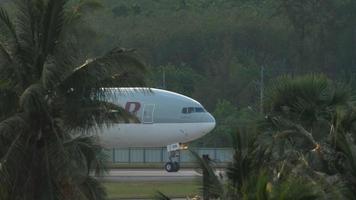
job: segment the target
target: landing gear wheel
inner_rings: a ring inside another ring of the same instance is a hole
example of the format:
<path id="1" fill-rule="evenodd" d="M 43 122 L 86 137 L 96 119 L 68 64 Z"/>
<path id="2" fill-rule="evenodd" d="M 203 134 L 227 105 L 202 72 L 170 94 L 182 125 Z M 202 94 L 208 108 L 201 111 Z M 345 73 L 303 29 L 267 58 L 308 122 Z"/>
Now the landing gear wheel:
<path id="1" fill-rule="evenodd" d="M 167 162 L 165 165 L 165 170 L 168 172 L 174 172 L 175 169 L 175 165 L 171 162 Z"/>
<path id="2" fill-rule="evenodd" d="M 165 170 L 168 172 L 178 172 L 180 168 L 180 164 L 177 162 L 167 162 L 165 165 Z"/>

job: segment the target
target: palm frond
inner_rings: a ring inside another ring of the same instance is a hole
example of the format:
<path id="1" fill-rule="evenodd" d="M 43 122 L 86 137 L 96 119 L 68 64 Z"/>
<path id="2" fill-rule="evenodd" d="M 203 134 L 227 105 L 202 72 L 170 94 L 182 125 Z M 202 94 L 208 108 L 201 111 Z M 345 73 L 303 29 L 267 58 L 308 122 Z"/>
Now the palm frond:
<path id="1" fill-rule="evenodd" d="M 355 177 L 356 173 L 356 145 L 353 144 L 348 136 L 343 133 L 334 133 L 333 136 L 336 144 L 336 148 L 342 152 L 346 158 L 347 160 L 348 169 L 345 171 L 347 171 L 351 172 Z"/>
<path id="2" fill-rule="evenodd" d="M 63 78 L 63 69 L 59 67 L 56 64 L 54 60 L 49 60 L 45 62 L 41 73 L 41 81 L 44 88 L 46 88 L 46 90 L 52 90 Z"/>
<path id="3" fill-rule="evenodd" d="M 268 176 L 263 172 L 262 171 L 258 179 L 256 187 L 256 195 L 258 200 L 268 200 L 269 198 L 269 196 L 267 190 L 267 186 L 269 182 L 268 181 Z"/>
<path id="4" fill-rule="evenodd" d="M 126 110 L 119 106 L 109 102 L 82 98 L 68 98 L 58 105 L 62 111 L 61 111 L 65 126 L 69 130 L 78 132 L 83 133 L 95 131 L 104 127 L 105 126 L 107 127 L 119 123 L 138 123 L 139 119 L 134 115 L 127 112 Z"/>
<path id="5" fill-rule="evenodd" d="M 76 46 L 72 41 L 68 41 L 64 42 L 62 37 L 60 40 L 61 42 L 56 46 L 56 50 L 54 54 L 47 57 L 46 61 L 44 63 L 42 70 L 41 80 L 43 87 L 50 91 L 54 91 L 65 79 L 68 74 L 72 73 L 73 66 L 78 65 L 78 57 L 80 57 L 78 48 Z"/>
<path id="6" fill-rule="evenodd" d="M 99 92 L 102 91 L 101 88 L 107 87 L 144 86 L 143 76 L 145 72 L 145 68 L 143 64 L 133 56 L 132 51 L 121 49 L 114 49 L 107 54 L 101 57 L 92 60 L 88 60 L 82 65 L 74 69 L 73 72 L 68 75 L 61 85 L 64 91 L 74 90 L 74 92 L 82 93 L 86 91 L 96 89 L 95 92 Z"/>
<path id="7" fill-rule="evenodd" d="M 41 80 L 43 87 L 47 90 L 51 91 L 53 90 L 61 83 L 65 76 L 68 71 L 70 70 L 68 66 L 69 66 L 73 63 L 70 60 L 70 56 L 65 58 L 66 57 L 62 57 L 54 58 L 51 56 L 49 56 L 43 66 L 41 74 Z"/>
<path id="8" fill-rule="evenodd" d="M 234 148 L 234 153 L 232 162 L 227 168 L 226 174 L 231 184 L 235 187 L 241 189 L 245 182 L 249 180 L 247 179 L 254 174 L 259 173 L 260 169 L 264 166 L 268 164 L 270 157 L 270 152 L 267 147 L 261 143 L 256 133 L 247 132 L 240 130 L 233 134 L 232 135 L 232 139 L 235 140 L 233 143 L 238 144 Z"/>
<path id="9" fill-rule="evenodd" d="M 6 48 L 1 42 L 0 45 L 0 68 L 4 65 L 5 65 L 12 62 L 12 59 L 10 54 Z"/>
<path id="10" fill-rule="evenodd" d="M 171 198 L 170 198 L 161 192 L 160 191 L 156 191 L 156 192 L 153 198 L 155 200 L 171 200 Z"/>
<path id="11" fill-rule="evenodd" d="M 22 110 L 26 113 L 33 115 L 42 114 L 46 114 L 46 110 L 45 94 L 42 85 L 38 84 L 33 84 L 27 88 L 23 93 L 20 98 L 20 101 L 19 101 L 21 109 Z"/>
<path id="12" fill-rule="evenodd" d="M 107 200 L 107 195 L 105 189 L 95 178 L 88 176 L 87 176 L 85 180 L 80 184 L 81 192 L 83 193 L 87 200 Z"/>
<path id="13" fill-rule="evenodd" d="M 16 93 L 8 88 L 7 86 L 3 87 L 2 88 L 0 83 L 0 121 L 4 119 L 6 117 L 8 117 L 16 111 L 18 104 L 18 98 Z"/>
<path id="14" fill-rule="evenodd" d="M 272 190 L 274 192 L 271 194 L 272 198 L 270 199 L 286 199 L 305 200 L 315 200 L 320 198 L 320 194 L 321 192 L 319 187 L 314 183 L 307 181 L 309 180 L 304 180 L 300 177 L 291 177 L 289 178 L 278 185 Z"/>
<path id="15" fill-rule="evenodd" d="M 235 194 L 231 194 L 235 197 L 231 199 L 240 199 L 240 198 L 237 197 L 241 196 L 242 198 L 241 199 L 248 199 L 265 200 L 271 199 L 273 198 L 269 198 L 268 187 L 270 183 L 268 180 L 268 176 L 264 170 L 260 170 L 262 171 L 256 172 L 257 174 L 256 175 L 252 175 L 244 182 L 242 187 L 237 189 L 239 192 Z"/>
<path id="16" fill-rule="evenodd" d="M 278 120 L 278 123 L 283 125 L 284 129 L 282 132 L 276 134 L 275 137 L 279 137 L 283 135 L 283 134 L 287 134 L 284 136 L 297 137 L 301 137 L 305 138 L 308 143 L 311 143 L 313 148 L 317 146 L 317 143 L 315 139 L 314 138 L 312 133 L 308 131 L 301 125 L 292 121 L 286 119 L 275 117 L 274 120 L 276 123 Z"/>
<path id="17" fill-rule="evenodd" d="M 325 75 L 316 75 L 313 74 L 295 78 L 288 76 L 279 77 L 269 89 L 265 107 L 270 112 L 283 114 L 283 116 L 291 119 L 298 120 L 302 119 L 305 123 L 310 125 L 319 117 L 325 114 L 325 109 L 334 107 L 340 104 L 347 102 L 351 97 L 345 92 L 339 92 L 339 87 L 331 82 Z M 326 117 L 330 118 L 330 116 L 322 116 Z"/>
<path id="18" fill-rule="evenodd" d="M 55 170 L 53 169 L 52 168 L 50 154 L 51 153 L 49 150 L 49 142 L 47 141 L 45 141 L 44 150 L 44 165 L 45 173 L 44 171 L 45 177 L 43 182 L 45 183 L 43 187 L 44 187 L 44 191 L 42 193 L 43 199 L 45 198 L 50 200 L 54 200 L 56 199 L 54 191 L 55 191 L 55 184 L 53 184 L 53 181 L 52 181 L 56 174 Z"/>
<path id="19" fill-rule="evenodd" d="M 0 146 L 2 147 L 6 147 L 8 143 L 6 142 L 13 140 L 16 135 L 21 133 L 28 129 L 30 127 L 24 114 L 19 114 L 15 115 L 6 119 L 6 120 L 0 122 L 0 137 L 2 138 L 0 141 L 4 143 Z M 17 134 L 12 134 L 15 133 Z"/>
<path id="20" fill-rule="evenodd" d="M 40 23 L 42 20 L 44 2 L 38 1 L 37 0 L 35 5 L 32 0 L 17 0 L 16 4 L 18 8 L 17 20 L 19 40 L 21 43 L 21 48 L 18 48 L 17 55 L 20 60 L 28 65 L 27 67 L 34 65 L 37 56 L 36 54 L 39 47 L 38 43 L 40 35 L 37 33 L 40 28 Z"/>
<path id="21" fill-rule="evenodd" d="M 330 105 L 345 105 L 346 102 L 354 103 L 355 98 L 353 94 L 351 86 L 348 84 L 347 84 L 339 82 L 335 84 L 335 88 L 333 92 L 333 96 L 331 102 L 330 100 Z"/>
<path id="22" fill-rule="evenodd" d="M 105 166 L 106 157 L 102 156 L 102 152 L 103 148 L 99 145 L 97 143 L 97 138 L 93 137 L 88 137 L 80 136 L 65 142 L 64 145 L 65 149 L 68 149 L 68 153 L 72 151 L 71 156 L 74 156 L 72 160 L 76 160 L 78 164 L 78 166 L 84 166 L 83 169 L 87 172 L 87 176 L 88 175 L 91 169 L 95 169 L 95 171 L 99 174 L 100 174 L 106 171 Z"/>
<path id="23" fill-rule="evenodd" d="M 45 9 L 45 10 L 42 33 L 43 34 L 42 45 L 42 53 L 45 59 L 47 55 L 48 55 L 53 53 L 58 42 L 58 40 L 62 31 L 62 29 L 64 22 L 64 7 L 67 1 L 65 0 L 50 0 L 47 5 Z"/>
<path id="24" fill-rule="evenodd" d="M 14 39 L 17 44 L 18 42 L 18 38 L 17 36 L 15 27 L 13 23 L 12 23 L 6 10 L 1 7 L 0 8 L 0 20 L 6 27 L 10 33 L 12 38 Z"/>
<path id="25" fill-rule="evenodd" d="M 28 144 L 27 145 L 29 134 L 24 134 L 29 132 L 29 126 L 25 119 L 23 115 L 16 115 L 5 120 L 0 123 L 0 182 L 0 186 L 10 189 L 3 195 L 7 196 L 17 191 L 12 191 L 16 180 L 15 177 L 20 177 L 16 174 L 26 171 L 28 165 L 23 164 L 19 164 L 19 162 L 26 162 L 30 152 L 26 151 Z"/>
<path id="26" fill-rule="evenodd" d="M 203 187 L 202 189 L 204 194 L 203 195 L 210 198 L 215 198 L 220 197 L 223 193 L 223 186 L 221 182 L 220 183 L 219 178 L 215 173 L 215 171 L 211 165 L 211 162 L 206 160 L 202 158 L 195 152 L 190 150 L 191 153 L 196 160 L 199 165 L 199 167 L 202 171 L 203 177 Z"/>

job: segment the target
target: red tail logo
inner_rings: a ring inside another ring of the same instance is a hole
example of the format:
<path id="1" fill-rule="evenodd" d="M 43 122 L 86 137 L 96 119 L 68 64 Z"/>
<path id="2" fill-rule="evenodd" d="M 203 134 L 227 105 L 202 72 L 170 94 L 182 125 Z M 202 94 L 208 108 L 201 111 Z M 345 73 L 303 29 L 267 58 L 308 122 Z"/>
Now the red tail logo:
<path id="1" fill-rule="evenodd" d="M 141 104 L 138 102 L 127 102 L 125 106 L 125 110 L 128 112 L 133 113 L 131 114 L 136 114 L 139 110 L 141 108 Z"/>

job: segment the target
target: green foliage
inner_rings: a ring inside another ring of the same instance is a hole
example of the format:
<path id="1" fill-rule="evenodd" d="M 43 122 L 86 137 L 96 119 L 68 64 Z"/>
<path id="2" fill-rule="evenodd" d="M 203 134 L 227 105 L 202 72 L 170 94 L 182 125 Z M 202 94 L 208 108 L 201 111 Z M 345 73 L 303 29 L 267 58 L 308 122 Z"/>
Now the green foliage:
<path id="1" fill-rule="evenodd" d="M 112 14 L 113 12 L 114 17 L 126 17 L 130 15 L 140 15 L 142 11 L 141 6 L 137 4 L 134 4 L 129 7 L 123 4 L 122 4 L 118 6 L 117 6 L 112 9 Z"/>
<path id="2" fill-rule="evenodd" d="M 350 88 L 344 85 L 333 83 L 324 75 L 306 75 L 308 76 L 298 77 L 293 79 L 289 76 L 285 76 L 278 79 L 273 83 L 273 85 L 267 93 L 269 98 L 266 102 L 266 109 L 271 112 L 275 112 L 291 119 L 299 121 L 300 119 L 305 120 L 301 123 L 312 123 L 323 117 L 330 120 L 332 116 L 330 111 L 335 111 L 336 107 L 344 105 L 351 100 Z"/>
<path id="3" fill-rule="evenodd" d="M 112 9 L 112 11 L 114 15 L 115 16 L 117 17 L 126 16 L 128 15 L 130 10 L 129 9 L 129 8 L 124 5 L 119 5 L 121 6 L 118 6 Z"/>
<path id="4" fill-rule="evenodd" d="M 268 91 L 268 95 L 265 106 L 268 117 L 268 123 L 278 132 L 274 134 L 276 138 L 293 138 L 292 144 L 304 148 L 314 148 L 317 143 L 324 142 L 328 140 L 327 136 L 330 132 L 330 123 L 334 123 L 340 110 L 354 110 L 352 106 L 352 96 L 348 85 L 335 83 L 323 75 L 307 75 L 300 77 L 292 78 L 288 76 L 281 77 L 272 84 Z M 345 123 L 348 121 L 347 125 L 350 126 L 353 118 L 349 120 L 344 119 Z"/>
<path id="5" fill-rule="evenodd" d="M 313 183 L 308 182 L 299 177 L 289 177 L 288 179 L 284 181 L 280 184 L 273 188 L 272 189 L 271 199 L 280 200 L 310 200 L 319 199 L 321 191 L 317 190 L 319 189 L 317 185 L 313 185 Z"/>
<path id="6" fill-rule="evenodd" d="M 232 139 L 234 143 L 234 148 L 235 152 L 234 153 L 233 161 L 227 169 L 227 175 L 232 185 L 233 185 L 240 190 L 244 185 L 245 182 L 252 176 L 259 173 L 263 166 L 267 165 L 269 161 L 270 156 L 268 150 L 264 146 L 259 144 L 257 140 L 257 136 L 252 132 L 246 133 L 248 132 L 241 133 L 239 130 L 237 133 L 232 135 Z"/>
<path id="7" fill-rule="evenodd" d="M 339 172 L 343 174 L 350 184 L 349 186 L 352 192 L 355 188 L 356 184 L 355 180 L 356 172 L 356 146 L 354 142 L 353 143 L 353 138 L 349 135 L 345 135 L 345 134 L 341 132 L 342 133 L 335 133 L 334 140 L 336 147 L 342 154 L 344 163 L 340 166 L 338 168 Z"/>

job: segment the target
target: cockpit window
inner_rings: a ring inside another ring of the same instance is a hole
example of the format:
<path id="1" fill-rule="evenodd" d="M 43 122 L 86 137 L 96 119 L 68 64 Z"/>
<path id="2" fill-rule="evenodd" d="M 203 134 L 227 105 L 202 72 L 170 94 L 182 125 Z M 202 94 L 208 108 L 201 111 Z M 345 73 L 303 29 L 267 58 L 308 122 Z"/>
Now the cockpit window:
<path id="1" fill-rule="evenodd" d="M 196 107 L 195 110 L 195 112 L 200 113 L 205 112 L 204 108 L 200 107 Z"/>
<path id="2" fill-rule="evenodd" d="M 185 107 L 182 109 L 182 113 L 185 114 L 196 113 L 200 113 L 205 112 L 205 109 L 201 107 Z"/>

